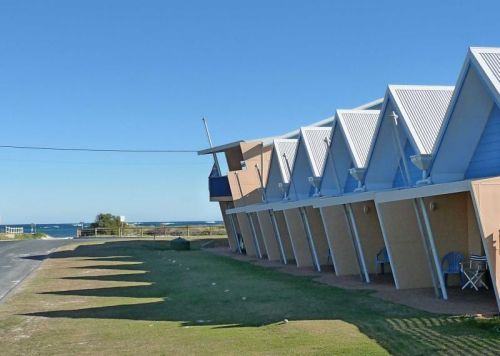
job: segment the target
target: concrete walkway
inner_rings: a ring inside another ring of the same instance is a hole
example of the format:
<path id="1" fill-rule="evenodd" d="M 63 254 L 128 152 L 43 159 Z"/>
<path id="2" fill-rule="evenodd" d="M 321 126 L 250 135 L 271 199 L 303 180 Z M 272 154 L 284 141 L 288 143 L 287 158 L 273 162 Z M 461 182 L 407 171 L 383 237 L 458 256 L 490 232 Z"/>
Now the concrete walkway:
<path id="1" fill-rule="evenodd" d="M 493 291 L 481 290 L 477 292 L 471 289 L 462 290 L 457 287 L 448 288 L 449 299 L 445 301 L 436 297 L 432 288 L 397 290 L 394 286 L 391 274 L 371 276 L 372 283 L 368 284 L 362 282 L 359 276 L 346 276 L 338 277 L 333 272 L 333 268 L 329 267 L 323 268 L 323 272 L 316 272 L 311 268 L 298 268 L 292 264 L 284 265 L 277 261 L 261 260 L 246 256 L 233 253 L 228 248 L 211 248 L 206 250 L 219 255 L 230 257 L 234 259 L 265 267 L 271 267 L 288 274 L 313 277 L 318 282 L 345 289 L 354 289 L 373 290 L 373 296 L 396 303 L 406 305 L 418 309 L 434 313 L 454 315 L 482 315 L 486 316 L 495 315 L 499 313 Z"/>

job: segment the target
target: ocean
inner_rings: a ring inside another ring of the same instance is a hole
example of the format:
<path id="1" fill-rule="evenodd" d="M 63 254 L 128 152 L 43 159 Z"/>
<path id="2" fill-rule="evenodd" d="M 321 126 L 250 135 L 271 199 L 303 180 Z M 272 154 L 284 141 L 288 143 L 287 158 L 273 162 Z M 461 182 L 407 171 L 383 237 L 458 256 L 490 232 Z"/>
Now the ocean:
<path id="1" fill-rule="evenodd" d="M 39 232 L 43 233 L 51 237 L 58 238 L 76 237 L 76 232 L 81 223 L 62 223 L 58 224 L 18 224 L 0 225 L 0 232 L 5 232 L 7 226 L 13 228 L 23 227 L 24 233 Z M 201 225 L 213 225 L 222 224 L 222 221 L 175 221 L 173 222 L 127 222 L 130 224 L 137 226 L 170 226 Z M 84 223 L 84 228 L 88 228 L 91 223 Z"/>

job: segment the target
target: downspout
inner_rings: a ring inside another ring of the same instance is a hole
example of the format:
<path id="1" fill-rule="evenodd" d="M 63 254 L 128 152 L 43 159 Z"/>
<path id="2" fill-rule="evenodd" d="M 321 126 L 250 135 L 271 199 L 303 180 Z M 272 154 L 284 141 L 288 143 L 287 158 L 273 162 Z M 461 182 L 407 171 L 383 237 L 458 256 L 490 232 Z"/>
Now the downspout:
<path id="1" fill-rule="evenodd" d="M 264 187 L 263 178 L 259 168 L 257 164 L 255 164 L 255 168 L 256 168 L 260 183 L 261 187 L 261 199 L 264 204 L 267 201 Z"/>

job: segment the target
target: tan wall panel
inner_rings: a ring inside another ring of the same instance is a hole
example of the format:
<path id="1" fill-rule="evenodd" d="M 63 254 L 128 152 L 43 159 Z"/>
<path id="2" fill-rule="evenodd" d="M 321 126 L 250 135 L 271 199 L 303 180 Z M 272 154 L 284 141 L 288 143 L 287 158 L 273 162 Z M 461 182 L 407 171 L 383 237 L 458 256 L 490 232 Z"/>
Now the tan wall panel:
<path id="1" fill-rule="evenodd" d="M 355 203 L 351 204 L 359 235 L 365 260 L 365 263 L 369 273 L 376 273 L 375 259 L 377 255 L 385 246 L 375 205 L 373 201 Z M 384 266 L 386 272 L 390 271 L 389 265 Z M 365 207 L 367 208 L 367 212 L 365 214 Z"/>
<path id="2" fill-rule="evenodd" d="M 256 213 L 260 224 L 260 230 L 261 230 L 267 254 L 269 260 L 273 261 L 277 261 L 281 260 L 279 248 L 274 231 L 274 230 L 269 211 L 262 211 Z"/>
<path id="3" fill-rule="evenodd" d="M 332 248 L 333 259 L 335 267 L 335 273 L 339 276 L 360 274 L 359 266 L 354 246 L 347 223 L 345 212 L 343 206 L 334 206 L 322 208 L 323 220 L 326 234 Z"/>
<path id="4" fill-rule="evenodd" d="M 285 217 L 294 253 L 296 263 L 298 267 L 309 267 L 313 266 L 312 256 L 307 239 L 305 229 L 298 209 L 288 209 L 283 212 Z"/>
<path id="5" fill-rule="evenodd" d="M 239 213 L 241 214 L 236 214 L 237 218 L 239 224 L 244 245 L 245 245 L 246 253 L 248 256 L 257 257 L 251 229 L 247 215 L 243 213 Z"/>
<path id="6" fill-rule="evenodd" d="M 468 237 L 468 250 L 469 254 L 484 255 L 484 249 L 482 243 L 481 237 L 481 233 L 478 225 L 478 221 L 472 200 L 470 192 L 467 192 L 467 215 Z"/>
<path id="7" fill-rule="evenodd" d="M 327 265 L 332 263 L 328 258 L 329 254 L 329 250 L 324 227 L 322 221 L 320 212 L 318 208 L 306 207 L 306 213 L 309 223 L 313 239 L 316 248 L 316 252 L 321 265 Z"/>
<path id="8" fill-rule="evenodd" d="M 500 178 L 496 178 L 483 180 L 479 181 L 471 182 L 472 188 L 472 197 L 474 205 L 479 221 L 480 230 L 484 248 L 488 257 L 490 272 L 494 287 L 498 305 L 500 311 L 500 298 L 499 294 L 500 288 L 500 238 L 499 234 L 500 228 Z"/>
<path id="9" fill-rule="evenodd" d="M 234 232 L 230 219 L 230 217 L 225 213 L 228 208 L 229 203 L 227 202 L 219 202 L 219 205 L 221 212 L 225 228 L 227 233 L 229 246 L 231 251 L 236 253 L 238 249 L 236 243 L 237 237 Z"/>
<path id="10" fill-rule="evenodd" d="M 424 198 L 425 206 L 431 225 L 435 243 L 440 260 L 449 252 L 459 252 L 467 256 L 468 252 L 467 199 L 464 193 L 450 194 Z M 434 205 L 434 210 L 429 209 L 432 202 Z"/>
<path id="11" fill-rule="evenodd" d="M 467 197 L 468 193 L 457 193 L 455 194 L 449 194 L 424 198 L 425 208 L 429 217 L 436 246 L 440 262 L 445 255 L 450 252 L 458 252 L 463 254 L 466 259 L 469 254 L 468 248 L 469 244 L 469 238 L 473 238 L 469 234 L 467 207 Z M 460 286 L 460 278 L 457 276 L 453 276 L 448 279 L 448 285 Z M 477 234 L 474 239 L 480 243 L 480 238 Z M 434 211 L 431 208 L 431 203 L 433 206 Z"/>
<path id="12" fill-rule="evenodd" d="M 287 261 L 295 261 L 295 257 L 293 251 L 290 237 L 286 223 L 284 215 L 282 211 L 275 211 L 274 214 L 278 227 L 281 239 L 282 244 L 284 249 Z"/>
<path id="13" fill-rule="evenodd" d="M 259 248 L 261 252 L 262 258 L 267 257 L 267 253 L 263 236 L 260 226 L 260 224 L 257 216 L 256 213 L 250 213 L 249 216 L 251 219 L 253 223 L 254 228 L 256 235 L 258 245 L 259 243 Z"/>
<path id="14" fill-rule="evenodd" d="M 380 222 L 384 225 L 388 247 L 390 250 L 392 261 L 392 269 L 401 289 L 414 288 L 433 287 L 432 278 L 422 236 L 419 227 L 413 203 L 410 199 L 403 201 L 379 204 L 378 206 Z"/>

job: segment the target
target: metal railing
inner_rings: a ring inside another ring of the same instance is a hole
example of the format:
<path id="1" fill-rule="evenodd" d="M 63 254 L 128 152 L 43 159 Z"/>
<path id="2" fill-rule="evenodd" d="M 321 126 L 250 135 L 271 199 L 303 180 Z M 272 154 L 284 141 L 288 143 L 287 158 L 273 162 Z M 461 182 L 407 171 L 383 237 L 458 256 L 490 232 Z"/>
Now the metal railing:
<path id="1" fill-rule="evenodd" d="M 128 226 L 113 228 L 77 228 L 77 237 L 172 237 L 176 236 L 189 237 L 218 236 L 228 236 L 224 224 L 218 224 L 216 225 L 193 225 L 171 226 Z"/>

